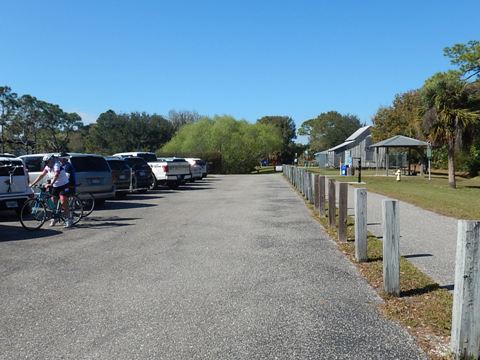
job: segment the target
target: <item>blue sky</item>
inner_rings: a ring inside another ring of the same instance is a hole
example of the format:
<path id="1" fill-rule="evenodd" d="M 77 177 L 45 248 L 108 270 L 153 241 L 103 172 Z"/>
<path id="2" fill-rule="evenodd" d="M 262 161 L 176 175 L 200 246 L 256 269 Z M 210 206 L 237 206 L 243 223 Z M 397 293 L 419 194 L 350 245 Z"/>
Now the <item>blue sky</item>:
<path id="1" fill-rule="evenodd" d="M 253 122 L 265 115 L 290 115 L 299 127 L 302 122 L 330 110 L 354 114 L 368 124 L 380 106 L 390 104 L 395 94 L 420 87 L 430 75 L 453 68 L 443 54 L 443 47 L 479 39 L 480 1 L 403 0 L 399 1 L 341 0 L 251 1 L 206 0 L 162 1 L 89 1 L 22 1 L 0 0 L 2 35 L 0 50 L 0 84 L 10 86 L 18 94 L 30 94 L 47 101 L 58 104 L 65 110 L 78 112 L 86 123 L 94 121 L 100 113 L 110 109 L 120 112 L 143 111 L 167 115 L 169 110 L 194 110 L 203 115 L 226 114 Z"/>

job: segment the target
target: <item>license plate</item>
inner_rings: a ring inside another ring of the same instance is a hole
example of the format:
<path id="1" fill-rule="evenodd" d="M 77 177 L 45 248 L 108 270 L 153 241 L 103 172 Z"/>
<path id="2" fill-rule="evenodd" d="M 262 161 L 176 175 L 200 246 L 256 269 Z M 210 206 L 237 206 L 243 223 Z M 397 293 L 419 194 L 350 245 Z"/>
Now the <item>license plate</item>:
<path id="1" fill-rule="evenodd" d="M 6 201 L 6 207 L 9 208 L 17 208 L 18 206 L 18 205 L 17 201 Z"/>
<path id="2" fill-rule="evenodd" d="M 119 178 L 120 180 L 124 180 L 128 178 L 127 177 L 126 175 L 120 175 Z"/>
<path id="3" fill-rule="evenodd" d="M 141 176 L 145 176 L 145 172 L 143 171 L 139 171 L 139 175 Z"/>
<path id="4" fill-rule="evenodd" d="M 90 182 L 92 185 L 96 185 L 101 183 L 101 180 L 99 179 L 91 179 Z"/>

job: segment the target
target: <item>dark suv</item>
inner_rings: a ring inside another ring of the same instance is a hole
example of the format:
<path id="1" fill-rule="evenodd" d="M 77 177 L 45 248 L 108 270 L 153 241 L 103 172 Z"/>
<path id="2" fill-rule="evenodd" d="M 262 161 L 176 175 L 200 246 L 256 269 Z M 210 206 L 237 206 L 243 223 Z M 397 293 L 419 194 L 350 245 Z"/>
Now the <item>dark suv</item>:
<path id="1" fill-rule="evenodd" d="M 105 157 L 110 167 L 112 172 L 112 176 L 116 190 L 115 197 L 125 197 L 131 189 L 130 189 L 132 177 L 131 170 L 130 166 L 126 163 L 124 159 L 119 157 Z"/>
<path id="2" fill-rule="evenodd" d="M 151 168 L 148 164 L 143 158 L 130 156 L 124 158 L 125 162 L 131 167 L 132 171 L 132 186 L 134 191 L 145 192 L 149 189 L 152 183 L 152 173 Z"/>

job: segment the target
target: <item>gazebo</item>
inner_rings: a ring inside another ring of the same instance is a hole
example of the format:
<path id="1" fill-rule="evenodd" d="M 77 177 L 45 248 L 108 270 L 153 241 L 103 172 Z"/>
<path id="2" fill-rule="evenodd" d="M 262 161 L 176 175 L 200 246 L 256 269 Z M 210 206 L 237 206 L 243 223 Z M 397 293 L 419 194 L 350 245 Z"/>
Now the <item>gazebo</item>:
<path id="1" fill-rule="evenodd" d="M 376 172 L 378 175 L 378 163 L 379 165 L 378 156 L 378 148 L 385 148 L 385 162 L 386 174 L 388 177 L 389 159 L 388 161 L 389 148 L 408 148 L 408 170 L 410 173 L 410 153 L 412 148 L 427 148 L 431 145 L 426 142 L 412 138 L 400 135 L 396 135 L 388 139 L 378 142 L 369 146 L 376 149 Z"/>

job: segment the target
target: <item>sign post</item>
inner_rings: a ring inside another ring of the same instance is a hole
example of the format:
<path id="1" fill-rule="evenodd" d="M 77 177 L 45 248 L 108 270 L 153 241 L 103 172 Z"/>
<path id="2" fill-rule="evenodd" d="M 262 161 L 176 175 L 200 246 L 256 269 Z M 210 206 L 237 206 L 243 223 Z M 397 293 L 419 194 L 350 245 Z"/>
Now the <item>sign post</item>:
<path id="1" fill-rule="evenodd" d="M 431 180 L 431 168 L 432 150 L 430 142 L 427 148 L 427 151 L 428 167 L 429 180 Z"/>

